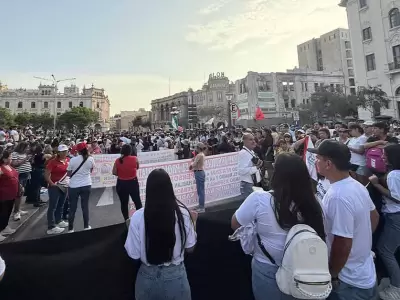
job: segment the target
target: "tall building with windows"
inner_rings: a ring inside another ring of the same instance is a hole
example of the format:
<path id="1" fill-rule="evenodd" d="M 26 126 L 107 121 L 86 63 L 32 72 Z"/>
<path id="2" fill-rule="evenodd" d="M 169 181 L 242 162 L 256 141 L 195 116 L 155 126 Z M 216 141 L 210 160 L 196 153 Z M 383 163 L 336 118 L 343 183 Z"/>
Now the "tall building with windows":
<path id="1" fill-rule="evenodd" d="M 342 0 L 339 5 L 346 8 L 353 52 L 354 56 L 355 73 L 358 86 L 371 86 L 380 88 L 389 95 L 389 109 L 381 108 L 380 114 L 399 118 L 400 102 L 400 1 L 388 0 Z M 359 118 L 368 120 L 372 118 L 372 113 L 368 110 L 359 110 Z"/>
<path id="2" fill-rule="evenodd" d="M 36 114 L 48 113 L 52 115 L 55 113 L 59 115 L 74 107 L 87 107 L 99 113 L 99 124 L 104 128 L 108 127 L 108 122 L 110 110 L 110 102 L 108 96 L 105 94 L 104 89 L 95 88 L 93 85 L 89 88 L 84 87 L 81 93 L 76 85 L 64 87 L 64 93 L 58 93 L 54 85 L 41 85 L 36 89 L 0 89 L 0 107 L 9 109 L 12 114 L 18 114 L 24 112 Z"/>
<path id="3" fill-rule="evenodd" d="M 297 46 L 299 66 L 300 69 L 308 69 L 312 71 L 342 72 L 345 79 L 345 83 L 343 92 L 349 95 L 356 95 L 356 86 L 355 73 L 353 63 L 353 57 L 351 48 L 350 35 L 349 30 L 341 28 L 339 28 L 322 35 L 318 38 L 314 38 Z"/>
<path id="4" fill-rule="evenodd" d="M 275 124 L 282 122 L 292 122 L 299 107 L 303 104 L 310 104 L 310 99 L 312 94 L 327 88 L 331 91 L 343 92 L 344 84 L 344 79 L 343 72 L 312 71 L 308 69 L 293 69 L 286 72 L 268 73 L 263 73 L 249 72 L 245 78 L 236 81 L 236 103 L 240 111 L 240 122 L 246 126 L 252 125 L 257 107 L 260 107 L 265 116 L 264 123 Z"/>

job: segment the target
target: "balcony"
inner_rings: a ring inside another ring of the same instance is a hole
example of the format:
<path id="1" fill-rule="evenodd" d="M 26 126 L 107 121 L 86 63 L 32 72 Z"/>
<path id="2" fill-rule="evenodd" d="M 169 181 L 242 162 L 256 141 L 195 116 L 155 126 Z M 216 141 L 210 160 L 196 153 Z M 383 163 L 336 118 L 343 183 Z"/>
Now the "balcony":
<path id="1" fill-rule="evenodd" d="M 389 63 L 388 66 L 389 71 L 387 72 L 390 74 L 399 73 L 400 71 L 400 57 L 395 57 L 394 62 Z"/>

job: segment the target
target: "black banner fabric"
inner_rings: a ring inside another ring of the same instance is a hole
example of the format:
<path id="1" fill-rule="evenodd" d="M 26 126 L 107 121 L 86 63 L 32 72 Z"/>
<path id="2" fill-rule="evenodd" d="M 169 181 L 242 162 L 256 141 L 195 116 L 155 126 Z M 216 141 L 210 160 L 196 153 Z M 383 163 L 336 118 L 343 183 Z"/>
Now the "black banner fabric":
<path id="1" fill-rule="evenodd" d="M 137 266 L 127 255 L 124 248 L 127 231 L 125 224 L 121 224 L 97 229 L 35 240 L 0 245 L 0 254 L 6 262 L 7 268 L 4 279 L 0 284 L 0 300 L 33 299 L 48 300 L 69 300 L 134 299 L 134 286 Z M 232 233 L 230 226 L 230 218 L 235 210 L 226 210 L 207 214 L 199 218 L 197 226 L 198 242 L 194 253 L 187 256 L 185 263 L 192 291 L 192 300 L 230 299 L 247 300 L 252 300 L 250 257 L 244 255 L 238 242 L 234 243 L 228 241 L 228 235 Z"/>

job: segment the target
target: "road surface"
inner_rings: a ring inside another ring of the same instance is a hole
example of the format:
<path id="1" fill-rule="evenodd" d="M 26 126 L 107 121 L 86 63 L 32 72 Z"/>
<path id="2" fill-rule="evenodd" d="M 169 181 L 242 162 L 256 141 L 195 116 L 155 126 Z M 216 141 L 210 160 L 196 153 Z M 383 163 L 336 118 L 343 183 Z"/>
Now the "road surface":
<path id="1" fill-rule="evenodd" d="M 111 188 L 102 188 L 92 189 L 91 195 L 89 201 L 90 224 L 92 228 L 96 228 L 113 225 L 124 222 L 120 208 L 120 202 L 114 186 Z M 47 228 L 47 205 L 37 210 L 32 210 L 32 216 L 20 227 L 16 233 L 6 240 L 6 242 L 10 242 L 42 238 L 49 235 L 46 234 Z M 213 211 L 231 208 L 237 205 L 238 198 L 223 200 L 218 204 L 207 208 L 207 211 Z M 74 230 L 79 231 L 83 230 L 83 219 L 79 201 L 74 224 Z M 67 234 L 67 229 L 66 231 L 62 234 Z M 14 228 L 17 226 L 11 226 Z"/>

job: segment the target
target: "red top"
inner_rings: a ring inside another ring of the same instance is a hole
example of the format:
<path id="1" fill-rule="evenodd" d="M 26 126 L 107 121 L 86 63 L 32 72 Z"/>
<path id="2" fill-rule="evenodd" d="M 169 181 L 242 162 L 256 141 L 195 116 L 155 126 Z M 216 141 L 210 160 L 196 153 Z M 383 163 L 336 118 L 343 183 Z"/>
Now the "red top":
<path id="1" fill-rule="evenodd" d="M 56 158 L 52 159 L 47 163 L 46 168 L 50 173 L 50 178 L 53 183 L 55 183 L 59 181 L 67 172 L 67 168 L 69 163 L 69 158 L 67 157 L 65 161 L 66 162 L 61 162 L 60 160 Z"/>
<path id="2" fill-rule="evenodd" d="M 135 156 L 127 156 L 123 158 L 123 162 L 121 165 L 120 158 L 116 159 L 115 163 L 117 171 L 118 177 L 118 179 L 123 180 L 129 180 L 133 179 L 137 177 L 137 157 Z"/>
<path id="3" fill-rule="evenodd" d="M 0 168 L 2 174 L 0 176 L 0 201 L 11 200 L 17 199 L 19 187 L 18 173 L 14 168 L 10 167 L 11 171 L 6 168 L 3 164 Z"/>

